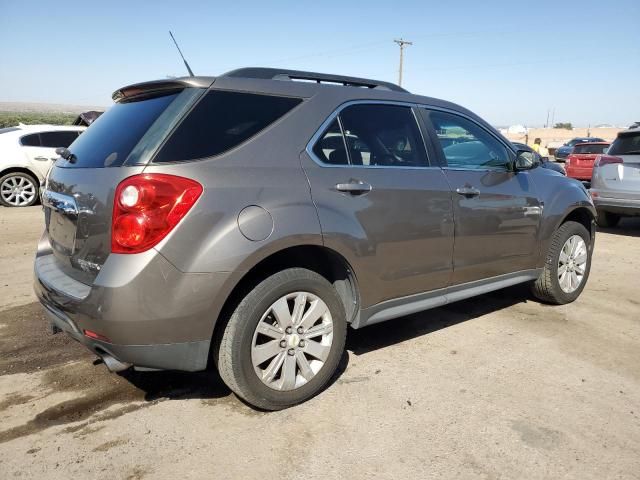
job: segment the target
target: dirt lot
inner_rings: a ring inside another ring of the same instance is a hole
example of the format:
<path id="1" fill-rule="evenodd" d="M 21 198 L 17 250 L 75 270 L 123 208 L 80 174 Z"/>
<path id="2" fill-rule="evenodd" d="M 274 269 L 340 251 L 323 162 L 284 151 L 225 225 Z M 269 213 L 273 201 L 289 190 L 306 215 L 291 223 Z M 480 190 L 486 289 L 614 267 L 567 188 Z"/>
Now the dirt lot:
<path id="1" fill-rule="evenodd" d="M 214 478 L 218 479 L 285 478 L 528 478 L 573 478 L 577 479 L 640 478 L 640 297 L 637 290 L 640 261 L 640 220 L 625 220 L 619 229 L 598 235 L 590 284 L 575 304 L 561 307 L 544 306 L 531 300 L 525 288 L 517 287 L 350 333 L 340 374 L 326 391 L 306 404 L 277 413 L 260 413 L 239 402 L 213 373 L 187 374 L 166 372 L 111 374 L 80 346 L 62 336 L 50 336 L 31 291 L 31 257 L 41 229 L 41 209 L 0 209 L 0 478 Z"/>

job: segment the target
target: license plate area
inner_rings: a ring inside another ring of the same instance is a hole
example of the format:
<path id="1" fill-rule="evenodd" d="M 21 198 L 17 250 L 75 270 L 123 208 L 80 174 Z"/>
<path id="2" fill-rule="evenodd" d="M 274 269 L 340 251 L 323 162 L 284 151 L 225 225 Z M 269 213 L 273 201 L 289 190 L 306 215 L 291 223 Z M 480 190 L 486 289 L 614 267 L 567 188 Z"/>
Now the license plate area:
<path id="1" fill-rule="evenodd" d="M 45 214 L 45 222 L 50 242 L 53 249 L 57 252 L 66 256 L 72 256 L 75 252 L 76 237 L 78 214 L 78 208 L 74 197 L 49 191 L 44 191 L 42 197 Z"/>

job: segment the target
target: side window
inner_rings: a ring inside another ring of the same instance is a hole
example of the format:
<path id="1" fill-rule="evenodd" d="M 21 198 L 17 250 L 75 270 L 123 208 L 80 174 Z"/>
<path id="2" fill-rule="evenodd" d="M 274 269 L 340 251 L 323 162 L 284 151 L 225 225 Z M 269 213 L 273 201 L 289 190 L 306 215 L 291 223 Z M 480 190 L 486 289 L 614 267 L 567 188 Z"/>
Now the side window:
<path id="1" fill-rule="evenodd" d="M 348 159 L 345 144 L 339 124 L 337 119 L 333 121 L 324 134 L 316 143 L 313 148 L 313 151 L 320 161 L 327 164 L 336 165 L 348 165 Z"/>
<path id="2" fill-rule="evenodd" d="M 43 132 L 40 134 L 41 140 L 41 145 L 44 147 L 54 148 L 63 147 L 68 148 L 74 140 L 78 138 L 78 131 L 52 131 L 50 132 Z"/>
<path id="3" fill-rule="evenodd" d="M 423 167 L 428 165 L 426 154 L 421 134 L 411 108 L 402 106 L 375 104 L 359 104 L 347 107 L 340 114 L 348 149 L 349 158 L 352 165 L 399 167 Z"/>
<path id="4" fill-rule="evenodd" d="M 457 168 L 474 169 L 506 168 L 511 159 L 506 147 L 494 137 L 477 124 L 460 116 L 443 112 L 431 111 L 429 116 L 436 132 L 441 147 L 449 167 Z"/>
<path id="5" fill-rule="evenodd" d="M 21 145 L 26 146 L 33 146 L 37 147 L 41 146 L 39 134 L 35 133 L 36 134 L 31 134 L 21 137 L 20 141 Z"/>
<path id="6" fill-rule="evenodd" d="M 237 146 L 251 138 L 275 122 L 303 101 L 299 98 L 284 97 L 249 93 L 232 92 L 213 90 L 205 95 L 177 128 L 154 159 L 154 163 L 161 163 L 192 160 L 219 155 Z"/>

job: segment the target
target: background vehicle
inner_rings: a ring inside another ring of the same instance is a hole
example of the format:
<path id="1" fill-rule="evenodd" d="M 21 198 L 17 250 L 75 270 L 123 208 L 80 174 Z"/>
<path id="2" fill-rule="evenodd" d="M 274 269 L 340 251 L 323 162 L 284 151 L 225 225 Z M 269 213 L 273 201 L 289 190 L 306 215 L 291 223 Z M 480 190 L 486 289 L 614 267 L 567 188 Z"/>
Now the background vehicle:
<path id="1" fill-rule="evenodd" d="M 18 126 L 0 129 L 0 204 L 10 207 L 32 206 L 38 199 L 39 188 L 52 164 L 58 156 L 55 152 L 56 148 L 69 146 L 86 127 L 75 126 L 33 125 L 22 125 Z"/>
<path id="2" fill-rule="evenodd" d="M 577 144 L 581 143 L 604 142 L 606 141 L 602 138 L 596 137 L 576 137 L 567 142 L 563 145 L 556 149 L 554 157 L 556 161 L 560 162 L 564 162 L 568 155 L 573 151 L 573 147 Z"/>
<path id="3" fill-rule="evenodd" d="M 562 165 L 550 161 L 548 157 L 543 157 L 538 154 L 535 150 L 526 144 L 518 142 L 511 142 L 517 150 L 527 151 L 533 153 L 539 161 L 542 168 L 553 170 L 563 175 L 567 175 L 565 169 Z"/>
<path id="4" fill-rule="evenodd" d="M 112 371 L 135 367 L 194 371 L 205 369 L 212 358 L 226 384 L 245 401 L 264 409 L 281 409 L 303 401 L 318 393 L 332 377 L 343 354 L 347 327 L 360 328 L 518 283 L 530 282 L 537 298 L 560 305 L 576 300 L 587 282 L 594 235 L 595 208 L 582 185 L 539 166 L 530 152 L 519 152 L 491 126 L 470 111 L 446 101 L 414 95 L 393 84 L 366 79 L 275 69 L 241 69 L 216 77 L 190 77 L 135 84 L 114 93 L 116 104 L 72 144 L 51 170 L 43 195 L 46 227 L 35 259 L 35 290 L 52 323 L 100 356 Z"/>
<path id="5" fill-rule="evenodd" d="M 598 224 L 603 227 L 615 227 L 622 216 L 631 216 L 640 215 L 640 129 L 634 128 L 618 133 L 617 137 L 609 148 L 607 154 L 599 155 L 595 161 L 590 191 L 598 213 Z"/>
<path id="6" fill-rule="evenodd" d="M 596 157 L 606 152 L 610 144 L 607 142 L 595 142 L 591 143 L 580 143 L 575 145 L 572 152 L 566 159 L 565 167 L 567 176 L 583 181 L 591 181 L 593 167 Z"/>

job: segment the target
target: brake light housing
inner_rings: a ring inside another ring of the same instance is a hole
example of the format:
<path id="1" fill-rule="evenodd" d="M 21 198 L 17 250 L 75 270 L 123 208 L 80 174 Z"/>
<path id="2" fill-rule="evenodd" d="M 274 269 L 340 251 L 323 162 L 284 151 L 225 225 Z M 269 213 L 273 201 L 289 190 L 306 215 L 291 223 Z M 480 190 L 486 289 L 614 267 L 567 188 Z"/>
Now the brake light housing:
<path id="1" fill-rule="evenodd" d="M 597 156 L 595 162 L 594 161 L 594 166 L 600 167 L 609 164 L 621 164 L 623 163 L 623 159 L 619 157 L 615 156 L 602 154 Z"/>
<path id="2" fill-rule="evenodd" d="M 192 179 L 166 174 L 149 173 L 131 176 L 122 181 L 115 190 L 111 235 L 111 253 L 135 254 L 146 251 L 153 247 L 166 237 L 194 205 L 203 192 L 203 186 Z"/>

